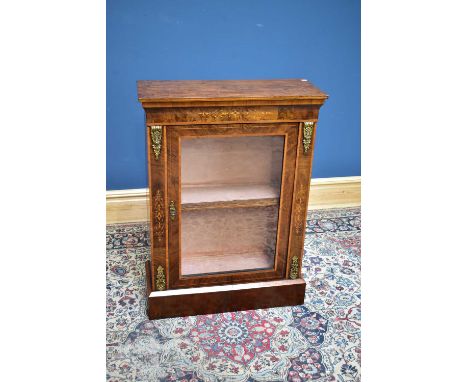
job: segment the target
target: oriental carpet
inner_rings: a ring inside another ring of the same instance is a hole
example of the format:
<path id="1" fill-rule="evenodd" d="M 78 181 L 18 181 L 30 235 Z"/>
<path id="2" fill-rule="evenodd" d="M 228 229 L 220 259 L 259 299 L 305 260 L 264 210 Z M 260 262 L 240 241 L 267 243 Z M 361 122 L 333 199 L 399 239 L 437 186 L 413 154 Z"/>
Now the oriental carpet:
<path id="1" fill-rule="evenodd" d="M 140 223 L 107 225 L 107 382 L 127 381 L 183 381 L 188 382 L 211 381 L 320 381 L 360 381 L 360 363 L 361 359 L 360 328 L 361 295 L 360 288 L 360 208 L 327 210 L 309 211 L 307 225 L 302 274 L 307 284 L 305 304 L 300 306 L 148 321 L 145 311 L 145 262 L 149 255 L 148 224 Z"/>

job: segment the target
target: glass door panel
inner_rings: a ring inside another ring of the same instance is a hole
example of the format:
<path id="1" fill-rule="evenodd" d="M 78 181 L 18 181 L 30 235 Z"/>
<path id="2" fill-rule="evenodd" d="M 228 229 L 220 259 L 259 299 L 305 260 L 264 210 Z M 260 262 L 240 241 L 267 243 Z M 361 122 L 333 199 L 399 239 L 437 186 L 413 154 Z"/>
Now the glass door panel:
<path id="1" fill-rule="evenodd" d="M 281 185 L 285 139 L 285 135 L 269 135 L 265 136 L 182 136 L 180 141 L 181 175 L 181 276 L 193 276 L 210 274 L 273 269 L 275 265 Z"/>

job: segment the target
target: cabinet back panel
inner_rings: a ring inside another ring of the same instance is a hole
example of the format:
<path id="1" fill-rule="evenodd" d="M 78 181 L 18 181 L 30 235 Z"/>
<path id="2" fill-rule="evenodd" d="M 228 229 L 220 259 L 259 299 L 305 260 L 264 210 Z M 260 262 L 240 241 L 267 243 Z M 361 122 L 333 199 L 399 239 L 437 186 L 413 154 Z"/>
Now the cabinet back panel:
<path id="1" fill-rule="evenodd" d="M 205 210 L 187 211 L 182 211 L 182 254 L 181 258 L 182 264 L 182 275 L 202 273 L 227 272 L 274 268 L 274 260 L 276 249 L 276 236 L 278 220 L 278 206 L 271 206 L 267 207 L 239 208 L 219 208 Z"/>
<path id="2" fill-rule="evenodd" d="M 182 187 L 189 186 L 230 184 L 228 185 L 265 184 L 280 185 L 284 144 L 284 136 L 250 136 L 248 137 L 215 137 L 181 138 L 181 165 Z"/>

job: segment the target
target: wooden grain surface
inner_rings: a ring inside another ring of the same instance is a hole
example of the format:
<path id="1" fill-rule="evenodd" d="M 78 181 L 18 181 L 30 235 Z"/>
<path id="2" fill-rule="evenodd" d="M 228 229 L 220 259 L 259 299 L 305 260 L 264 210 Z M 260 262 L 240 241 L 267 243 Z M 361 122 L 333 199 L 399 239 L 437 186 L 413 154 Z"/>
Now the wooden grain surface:
<path id="1" fill-rule="evenodd" d="M 264 100 L 318 99 L 324 101 L 328 96 L 319 89 L 306 80 L 300 79 L 277 79 L 273 80 L 216 80 L 206 81 L 200 80 L 178 81 L 163 81 L 159 80 L 151 81 L 138 81 L 138 97 L 141 102 L 176 102 L 194 100 L 244 100 L 249 99 Z"/>
<path id="2" fill-rule="evenodd" d="M 161 292 L 152 292 L 148 298 L 148 315 L 150 319 L 155 319 L 172 317 L 219 313 L 223 312 L 256 309 L 260 309 L 283 306 L 300 305 L 304 303 L 306 283 L 302 278 L 295 280 L 282 280 L 241 284 L 184 289 L 169 290 Z"/>
<path id="3" fill-rule="evenodd" d="M 257 198 L 253 199 L 249 199 L 227 200 L 216 201 L 210 202 L 188 203 L 184 203 L 180 206 L 182 211 L 187 211 L 211 209 L 236 208 L 247 208 L 275 206 L 279 205 L 279 198 Z"/>
<path id="4" fill-rule="evenodd" d="M 280 105 L 234 106 L 222 105 L 197 107 L 193 106 L 189 107 L 180 105 L 173 107 L 160 102 L 160 103 L 145 104 L 147 122 L 157 124 L 191 124 L 195 123 L 212 124 L 235 122 L 277 122 L 312 121 L 317 120 L 318 113 L 320 105 L 313 104 L 299 105 L 287 105 L 289 106 Z M 296 103 L 300 100 L 288 101 Z M 265 103 L 267 101 L 256 101 Z"/>
<path id="5" fill-rule="evenodd" d="M 315 140 L 316 126 L 314 126 L 311 139 L 310 148 L 306 153 L 303 146 L 304 131 L 304 124 L 301 124 L 298 137 L 298 146 L 296 164 L 296 169 L 294 189 L 294 200 L 292 208 L 292 217 L 290 229 L 287 273 L 290 278 L 291 274 L 292 257 L 297 257 L 299 266 L 298 274 L 301 278 L 302 259 L 304 247 L 305 232 L 310 185 L 314 144 Z"/>

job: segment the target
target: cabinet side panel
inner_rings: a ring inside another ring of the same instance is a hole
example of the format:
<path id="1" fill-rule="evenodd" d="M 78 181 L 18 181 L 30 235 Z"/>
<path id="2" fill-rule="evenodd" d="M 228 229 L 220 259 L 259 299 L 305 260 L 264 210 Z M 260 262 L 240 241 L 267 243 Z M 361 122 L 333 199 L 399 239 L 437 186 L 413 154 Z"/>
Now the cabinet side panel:
<path id="1" fill-rule="evenodd" d="M 147 125 L 147 139 L 149 182 L 150 227 L 151 255 L 152 283 L 152 290 L 163 290 L 167 289 L 167 199 L 166 179 L 167 165 L 166 142 L 166 130 L 164 126 L 154 125 Z"/>
<path id="2" fill-rule="evenodd" d="M 301 123 L 298 136 L 297 157 L 296 164 L 297 162 L 296 172 L 290 230 L 288 264 L 286 277 L 291 279 L 302 278 L 301 274 L 302 260 L 304 244 L 308 202 L 313 155 L 316 127 L 316 122 L 313 122 L 312 129 L 309 133 L 304 134 L 305 124 Z"/>

